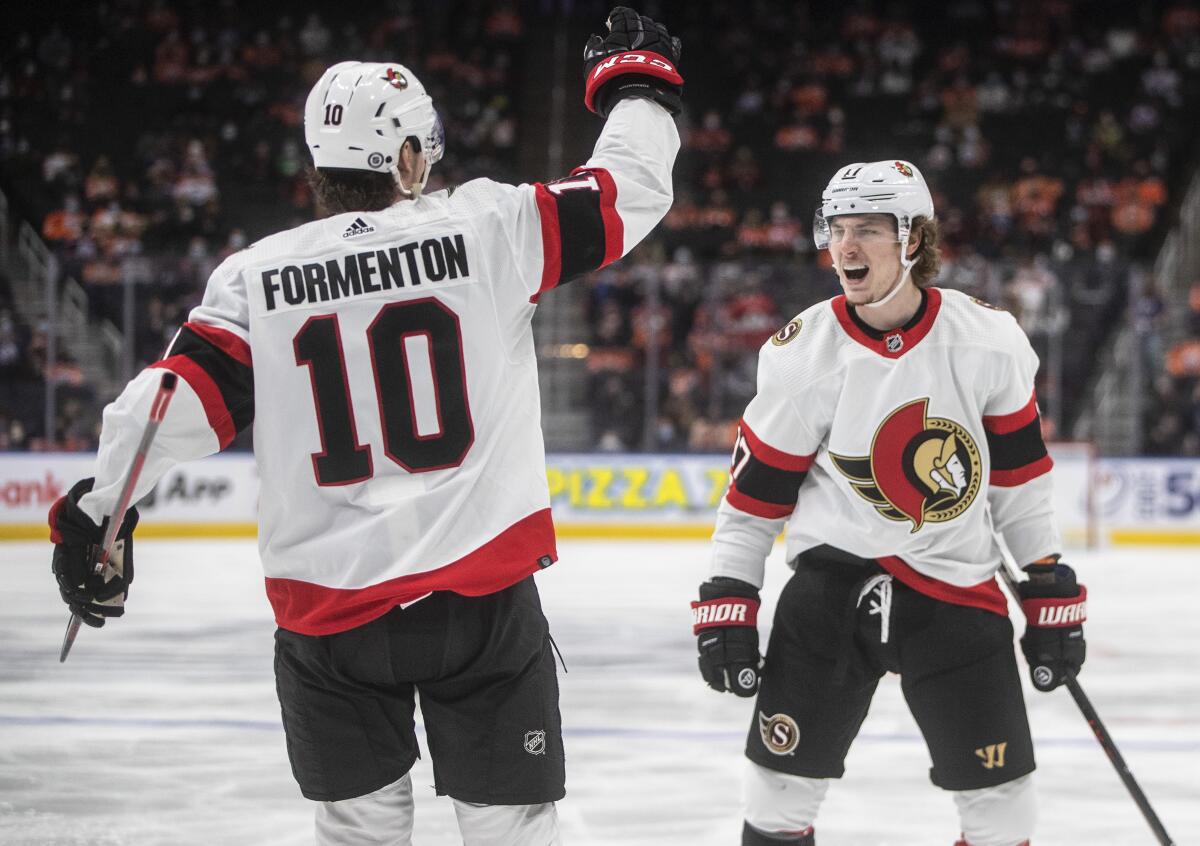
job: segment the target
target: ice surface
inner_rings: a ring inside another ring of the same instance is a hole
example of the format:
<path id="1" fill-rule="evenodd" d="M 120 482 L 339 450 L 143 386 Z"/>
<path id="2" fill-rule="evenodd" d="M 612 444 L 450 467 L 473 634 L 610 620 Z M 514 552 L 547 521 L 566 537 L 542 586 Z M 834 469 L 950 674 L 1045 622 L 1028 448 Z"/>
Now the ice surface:
<path id="1" fill-rule="evenodd" d="M 0 602 L 0 843 L 27 846 L 288 846 L 312 842 L 310 805 L 299 796 L 288 767 L 272 676 L 272 622 L 252 541 L 138 541 L 137 577 L 127 616 L 99 631 L 84 628 L 66 665 L 56 659 L 67 616 L 53 585 L 47 544 L 0 544 L 4 578 Z M 538 576 L 548 617 L 570 672 L 561 678 L 568 764 L 568 797 L 559 807 L 567 844 L 733 844 L 739 842 L 738 794 L 744 736 L 753 703 L 706 690 L 696 671 L 688 605 L 706 568 L 705 543 L 563 542 L 560 563 Z M 1072 556 L 1089 588 L 1089 660 L 1081 681 L 1177 842 L 1200 842 L 1200 604 L 1200 555 L 1194 550 L 1119 550 Z M 821 846 L 950 846 L 958 831 L 952 800 L 928 782 L 928 755 L 891 676 L 882 683 L 841 782 L 833 785 L 818 822 Z M 1041 821 L 1035 846 L 1130 846 L 1155 842 L 1065 690 L 1042 695 L 1026 689 L 1038 751 Z M 415 842 L 421 846 L 458 843 L 451 804 L 434 796 L 430 766 L 422 760 L 413 772 L 418 804 Z M 777 550 L 763 596 L 770 607 L 787 573 Z"/>

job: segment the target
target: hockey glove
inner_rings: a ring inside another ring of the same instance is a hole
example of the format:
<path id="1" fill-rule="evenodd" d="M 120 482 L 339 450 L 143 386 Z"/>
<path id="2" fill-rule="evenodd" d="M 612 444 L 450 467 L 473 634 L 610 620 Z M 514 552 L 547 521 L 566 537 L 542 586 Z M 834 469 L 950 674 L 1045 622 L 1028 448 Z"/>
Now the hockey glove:
<path id="1" fill-rule="evenodd" d="M 756 624 L 759 605 L 759 592 L 752 584 L 733 578 L 716 577 L 700 585 L 700 601 L 692 603 L 694 622 L 693 634 L 697 635 L 700 672 L 709 686 L 718 691 L 730 691 L 741 697 L 751 697 L 756 694 L 759 683 L 759 671 L 762 661 L 759 651 L 759 639 Z"/>
<path id="2" fill-rule="evenodd" d="M 1033 684 L 1039 691 L 1050 691 L 1064 683 L 1067 673 L 1077 676 L 1085 660 L 1086 648 L 1082 626 L 1086 618 L 1086 586 L 1077 583 L 1075 574 L 1070 566 L 1060 563 L 1037 563 L 1024 567 L 1029 579 L 1017 585 L 1027 625 L 1020 643 L 1029 665 Z"/>
<path id="3" fill-rule="evenodd" d="M 88 478 L 78 482 L 52 506 L 49 515 L 51 539 L 55 546 L 51 565 L 63 600 L 82 621 L 93 628 L 103 626 L 107 617 L 118 617 L 124 614 L 123 605 L 133 578 L 132 532 L 138 521 L 137 508 L 129 508 L 117 534 L 108 564 L 100 575 L 93 572 L 103 540 L 104 526 L 98 526 L 78 506 L 79 498 L 93 489 L 94 479 Z"/>
<path id="4" fill-rule="evenodd" d="M 665 27 L 627 7 L 619 6 L 611 11 L 607 21 L 608 36 L 591 35 L 585 47 L 585 105 L 590 110 L 606 118 L 616 102 L 627 97 L 640 97 L 654 100 L 675 116 L 682 108 L 682 78 L 676 69 L 682 48 L 680 40 L 670 36 Z"/>

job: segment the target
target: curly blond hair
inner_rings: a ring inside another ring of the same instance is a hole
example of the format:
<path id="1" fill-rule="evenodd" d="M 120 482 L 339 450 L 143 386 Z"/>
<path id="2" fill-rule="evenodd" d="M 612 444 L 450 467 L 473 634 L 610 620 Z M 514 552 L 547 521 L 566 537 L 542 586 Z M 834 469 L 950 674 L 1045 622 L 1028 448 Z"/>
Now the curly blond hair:
<path id="1" fill-rule="evenodd" d="M 914 218 L 910 234 L 910 240 L 919 239 L 919 246 L 915 254 L 916 261 L 911 270 L 911 276 L 915 284 L 921 288 L 927 287 L 934 282 L 941 268 L 941 257 L 939 245 L 939 226 L 936 218 L 919 217 Z"/>

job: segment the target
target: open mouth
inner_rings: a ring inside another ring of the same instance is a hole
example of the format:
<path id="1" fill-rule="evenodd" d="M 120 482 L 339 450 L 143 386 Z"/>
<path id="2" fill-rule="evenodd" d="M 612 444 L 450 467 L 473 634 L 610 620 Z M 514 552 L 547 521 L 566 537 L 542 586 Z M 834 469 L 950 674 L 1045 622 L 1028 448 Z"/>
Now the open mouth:
<path id="1" fill-rule="evenodd" d="M 869 270 L 868 266 L 843 266 L 843 272 L 847 279 L 854 280 L 860 280 L 866 277 Z"/>

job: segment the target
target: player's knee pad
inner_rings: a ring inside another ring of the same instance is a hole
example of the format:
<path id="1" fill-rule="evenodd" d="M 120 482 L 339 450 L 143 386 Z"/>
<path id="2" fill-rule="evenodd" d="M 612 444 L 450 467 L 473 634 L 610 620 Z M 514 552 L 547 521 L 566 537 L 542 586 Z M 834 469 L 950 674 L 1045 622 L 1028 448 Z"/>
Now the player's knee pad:
<path id="1" fill-rule="evenodd" d="M 319 802 L 316 811 L 316 846 L 411 846 L 414 809 L 410 774 L 405 774 L 401 779 L 378 790 L 360 797 L 332 802 Z"/>
<path id="2" fill-rule="evenodd" d="M 958 808 L 964 840 L 970 846 L 1020 846 L 1032 837 L 1036 819 L 1036 805 L 1031 773 L 1009 782 L 986 788 L 953 792 L 955 802 Z"/>
<path id="3" fill-rule="evenodd" d="M 813 824 L 820 805 L 827 791 L 829 780 L 793 775 L 770 770 L 751 761 L 747 763 L 743 789 L 744 818 L 749 827 L 768 837 L 774 835 L 777 842 L 780 835 L 798 838 Z"/>
<path id="4" fill-rule="evenodd" d="M 454 805 L 464 846 L 559 846 L 561 842 L 558 829 L 557 816 L 554 803 L 527 805 L 483 805 L 465 802 L 455 799 Z"/>

